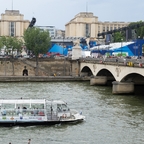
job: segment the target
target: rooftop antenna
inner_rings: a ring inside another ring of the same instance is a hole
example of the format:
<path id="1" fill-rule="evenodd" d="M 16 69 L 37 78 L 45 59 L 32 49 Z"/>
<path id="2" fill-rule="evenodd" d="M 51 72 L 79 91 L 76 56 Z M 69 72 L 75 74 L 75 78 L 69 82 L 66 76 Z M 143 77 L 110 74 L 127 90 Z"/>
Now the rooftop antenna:
<path id="1" fill-rule="evenodd" d="M 86 13 L 88 13 L 88 2 L 86 2 Z"/>
<path id="2" fill-rule="evenodd" d="M 88 2 L 86 2 L 86 9 L 85 16 L 89 15 L 88 14 Z"/>
<path id="3" fill-rule="evenodd" d="M 13 0 L 12 1 L 12 12 L 13 10 Z"/>

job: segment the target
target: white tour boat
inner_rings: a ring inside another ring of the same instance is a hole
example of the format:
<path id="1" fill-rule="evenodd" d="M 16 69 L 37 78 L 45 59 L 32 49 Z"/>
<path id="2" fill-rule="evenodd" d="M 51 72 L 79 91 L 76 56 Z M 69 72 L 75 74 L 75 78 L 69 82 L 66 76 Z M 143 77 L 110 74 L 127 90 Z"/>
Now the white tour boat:
<path id="1" fill-rule="evenodd" d="M 84 120 L 86 118 L 83 115 L 75 110 L 71 109 L 68 108 L 67 103 L 63 102 L 65 101 L 57 100 L 51 101 L 44 99 L 0 99 L 0 107 L 1 111 L 0 116 L 0 126 L 15 126 L 17 125 L 22 126 L 41 125 L 50 125 L 63 123 L 74 122 L 80 122 Z"/>

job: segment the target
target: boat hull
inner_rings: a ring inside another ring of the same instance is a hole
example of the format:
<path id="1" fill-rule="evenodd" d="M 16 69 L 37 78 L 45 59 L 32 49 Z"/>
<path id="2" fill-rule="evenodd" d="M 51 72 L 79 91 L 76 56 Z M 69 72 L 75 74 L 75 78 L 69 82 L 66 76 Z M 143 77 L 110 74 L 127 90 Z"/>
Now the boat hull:
<path id="1" fill-rule="evenodd" d="M 4 121 L 6 122 L 0 122 L 0 126 L 8 127 L 11 126 L 29 126 L 42 125 L 51 125 L 60 124 L 60 122 L 58 121 L 53 121 L 39 122 L 32 121 L 26 122 L 22 121 L 16 122 L 8 121 Z"/>
<path id="2" fill-rule="evenodd" d="M 84 121 L 82 120 L 68 120 L 70 121 L 66 120 L 68 121 L 0 121 L 0 128 L 1 126 L 4 127 L 21 126 L 30 126 L 45 125 L 49 126 L 52 125 L 59 124 L 74 123 L 78 123 Z"/>

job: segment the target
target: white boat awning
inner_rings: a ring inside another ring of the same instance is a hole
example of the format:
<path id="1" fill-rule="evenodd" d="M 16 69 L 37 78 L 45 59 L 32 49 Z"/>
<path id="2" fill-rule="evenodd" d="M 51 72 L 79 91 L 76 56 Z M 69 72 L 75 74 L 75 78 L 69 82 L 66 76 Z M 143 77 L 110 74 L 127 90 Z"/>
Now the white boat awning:
<path id="1" fill-rule="evenodd" d="M 45 99 L 0 99 L 0 104 L 45 104 L 46 100 L 45 102 Z"/>

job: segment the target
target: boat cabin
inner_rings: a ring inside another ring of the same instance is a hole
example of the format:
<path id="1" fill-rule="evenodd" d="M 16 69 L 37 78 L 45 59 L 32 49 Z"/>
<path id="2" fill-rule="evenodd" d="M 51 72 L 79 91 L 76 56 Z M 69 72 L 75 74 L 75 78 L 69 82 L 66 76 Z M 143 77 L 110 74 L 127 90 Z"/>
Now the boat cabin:
<path id="1" fill-rule="evenodd" d="M 72 122 L 76 122 L 83 121 L 85 118 L 85 116 L 84 116 L 75 110 L 70 110 L 65 102 L 60 100 L 49 101 L 45 99 L 0 99 L 0 126 L 10 126 L 23 125 L 21 126 L 30 125 L 48 125 L 64 123 Z"/>
<path id="2" fill-rule="evenodd" d="M 9 117 L 13 118 L 16 117 L 20 117 L 21 119 L 25 119 L 29 118 L 36 119 L 42 118 L 44 120 L 57 120 L 61 118 L 62 117 L 70 117 L 70 112 L 69 108 L 68 108 L 66 103 L 60 100 L 53 101 L 49 101 L 44 99 L 1 99 L 0 102 L 0 108 L 1 112 L 0 116 L 3 118 Z"/>
<path id="3" fill-rule="evenodd" d="M 0 105 L 1 115 L 14 116 L 16 116 L 20 114 L 25 115 L 36 115 L 34 116 L 39 115 L 39 116 L 43 115 L 44 117 L 45 113 L 44 109 L 45 107 L 45 100 L 34 100 L 28 99 L 30 100 L 24 99 L 12 99 L 14 100 L 7 99 L 3 99 L 5 100 L 0 100 Z"/>

